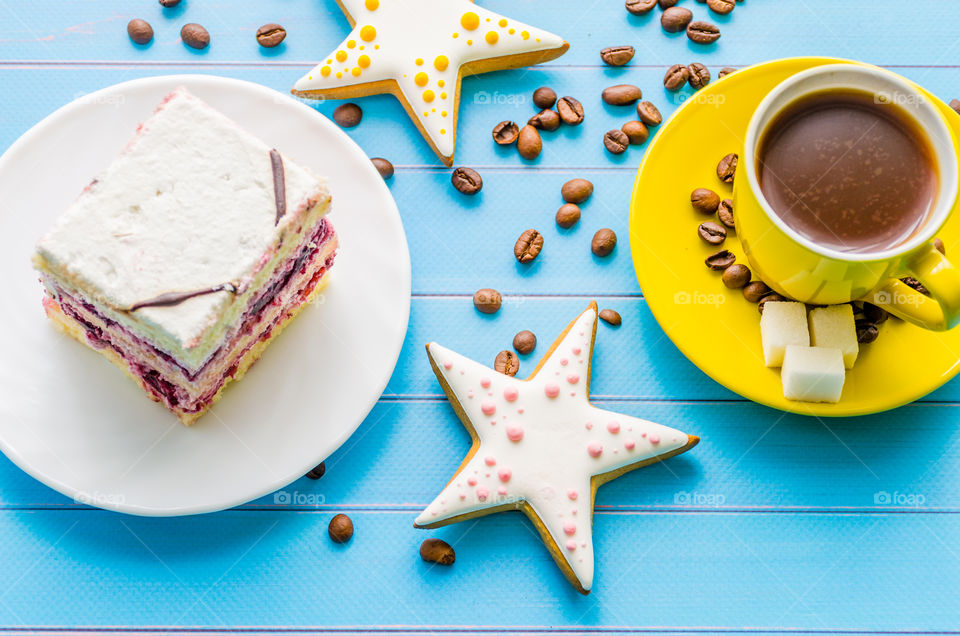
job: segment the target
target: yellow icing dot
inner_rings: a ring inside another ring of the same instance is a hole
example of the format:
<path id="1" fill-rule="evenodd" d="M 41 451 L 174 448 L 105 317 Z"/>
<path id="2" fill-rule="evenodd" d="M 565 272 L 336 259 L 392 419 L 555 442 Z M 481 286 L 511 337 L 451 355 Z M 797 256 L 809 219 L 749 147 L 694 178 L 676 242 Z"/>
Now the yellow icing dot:
<path id="1" fill-rule="evenodd" d="M 313 78 L 312 76 L 308 76 L 308 80 L 312 80 Z"/>
<path id="2" fill-rule="evenodd" d="M 432 102 L 435 97 L 434 91 L 428 89 L 423 92 L 422 97 L 425 102 Z"/>
<path id="3" fill-rule="evenodd" d="M 379 0 L 365 0 L 365 7 L 370 11 L 375 11 L 379 6 Z"/>
<path id="4" fill-rule="evenodd" d="M 366 46 L 363 45 L 359 46 L 359 50 L 361 50 L 361 51 L 365 49 L 365 47 Z"/>
<path id="5" fill-rule="evenodd" d="M 514 28 L 510 28 L 508 31 L 509 34 L 512 35 L 516 32 Z"/>
<path id="6" fill-rule="evenodd" d="M 455 32 L 452 35 L 453 38 L 456 39 L 459 37 L 459 33 Z"/>
<path id="7" fill-rule="evenodd" d="M 342 73 L 338 71 L 336 74 L 337 79 L 338 78 L 342 78 Z"/>
<path id="8" fill-rule="evenodd" d="M 485 39 L 490 45 L 494 44 L 498 41 L 499 37 L 498 33 L 494 31 L 490 31 L 485 34 Z"/>
<path id="9" fill-rule="evenodd" d="M 446 130 L 445 129 L 441 129 L 440 132 L 442 134 L 446 134 Z"/>
<path id="10" fill-rule="evenodd" d="M 473 44 L 473 40 L 471 39 L 469 39 L 466 41 L 467 45 L 471 45 Z"/>
<path id="11" fill-rule="evenodd" d="M 476 13 L 472 12 L 467 12 L 462 15 L 460 22 L 463 28 L 467 30 L 475 30 L 479 25 L 479 17 Z"/>
<path id="12" fill-rule="evenodd" d="M 375 44 L 374 47 L 375 50 L 379 50 L 380 46 L 379 44 Z"/>
<path id="13" fill-rule="evenodd" d="M 375 39 L 377 34 L 376 30 L 372 25 L 367 25 L 362 27 L 360 31 L 360 36 L 364 41 L 369 42 Z"/>
<path id="14" fill-rule="evenodd" d="M 492 20 L 488 17 L 484 20 L 486 20 L 486 22 L 490 22 Z"/>
<path id="15" fill-rule="evenodd" d="M 445 92 L 441 92 L 440 96 L 442 100 L 447 98 L 447 94 Z"/>
<path id="16" fill-rule="evenodd" d="M 423 117 L 427 117 L 429 115 L 428 111 L 424 111 L 423 115 L 425 116 Z"/>
<path id="17" fill-rule="evenodd" d="M 320 72 L 323 77 L 327 77 L 331 74 L 331 70 L 330 66 L 323 66 Z"/>
<path id="18" fill-rule="evenodd" d="M 423 72 L 418 72 L 414 78 L 416 85 L 421 86 L 425 86 L 428 82 L 428 78 L 427 74 Z"/>
<path id="19" fill-rule="evenodd" d="M 358 65 L 363 68 L 368 68 L 371 63 L 371 58 L 367 55 L 361 55 L 358 59 Z"/>
<path id="20" fill-rule="evenodd" d="M 447 111 L 441 111 L 441 116 L 443 117 L 447 117 Z"/>
<path id="21" fill-rule="evenodd" d="M 351 71 L 352 75 L 356 77 L 360 77 L 362 70 L 358 67 L 354 67 Z"/>
<path id="22" fill-rule="evenodd" d="M 506 27 L 507 25 L 507 20 L 503 18 L 499 20 L 498 25 L 501 27 Z"/>
<path id="23" fill-rule="evenodd" d="M 530 35 L 528 31 L 524 30 L 525 31 L 521 31 L 521 36 L 523 40 L 525 40 L 529 39 Z"/>
<path id="24" fill-rule="evenodd" d="M 348 48 L 352 49 L 356 47 L 356 41 L 354 40 L 348 40 L 347 44 L 347 48 Z"/>
<path id="25" fill-rule="evenodd" d="M 540 38 L 536 38 L 535 41 L 539 43 L 540 42 Z"/>
<path id="26" fill-rule="evenodd" d="M 327 59 L 326 62 L 326 64 L 332 64 L 333 62 L 333 60 L 331 59 Z"/>
<path id="27" fill-rule="evenodd" d="M 434 63 L 434 67 L 439 71 L 444 71 L 448 67 L 449 61 L 447 57 L 443 55 L 435 57 Z"/>
<path id="28" fill-rule="evenodd" d="M 418 66 L 422 66 L 424 62 L 425 61 L 421 58 L 417 58 L 414 63 Z"/>
<path id="29" fill-rule="evenodd" d="M 345 51 L 341 50 L 336 52 L 336 58 L 338 62 L 343 62 L 347 60 L 348 55 Z"/>
<path id="30" fill-rule="evenodd" d="M 438 87 L 442 88 L 445 86 L 445 82 L 443 79 L 439 79 L 437 83 Z"/>

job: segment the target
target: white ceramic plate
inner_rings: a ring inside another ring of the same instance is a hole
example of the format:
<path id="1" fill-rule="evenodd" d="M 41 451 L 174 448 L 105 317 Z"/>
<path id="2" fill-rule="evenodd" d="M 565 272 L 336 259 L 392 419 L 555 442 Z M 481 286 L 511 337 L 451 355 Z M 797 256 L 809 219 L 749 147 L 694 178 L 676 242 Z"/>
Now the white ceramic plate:
<path id="1" fill-rule="evenodd" d="M 66 496 L 101 507 L 139 515 L 176 515 L 215 511 L 243 503 L 288 485 L 337 449 L 356 429 L 380 396 L 395 366 L 407 326 L 410 303 L 410 259 L 399 214 L 388 189 L 362 150 L 332 122 L 293 98 L 253 83 L 211 76 L 185 75 L 148 78 L 119 84 L 80 98 L 55 112 L 20 138 L 0 159 L 0 268 L 5 282 L 0 307 L 4 322 L 0 339 L 0 449 L 23 470 Z M 94 175 L 107 166 L 169 90 L 181 85 L 296 161 L 329 178 L 334 203 L 330 217 L 342 244 L 321 303 L 305 308 L 240 382 L 230 386 L 220 402 L 191 428 L 183 427 L 170 412 L 150 401 L 132 381 L 101 356 L 53 330 L 41 310 L 41 288 L 30 262 L 33 246 Z"/>

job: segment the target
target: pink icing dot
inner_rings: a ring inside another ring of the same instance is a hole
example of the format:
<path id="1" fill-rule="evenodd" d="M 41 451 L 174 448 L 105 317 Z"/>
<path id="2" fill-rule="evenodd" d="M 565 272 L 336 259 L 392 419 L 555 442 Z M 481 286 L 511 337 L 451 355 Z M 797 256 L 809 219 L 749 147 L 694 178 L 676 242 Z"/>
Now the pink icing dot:
<path id="1" fill-rule="evenodd" d="M 565 358 L 564 358 L 560 360 L 561 367 L 562 366 L 567 366 L 569 362 L 569 360 Z"/>
<path id="2" fill-rule="evenodd" d="M 465 493 L 461 493 L 459 496 L 459 497 L 461 500 L 465 500 L 466 496 L 466 494 Z"/>
<path id="3" fill-rule="evenodd" d="M 651 444 L 659 444 L 660 442 L 660 436 L 654 433 L 651 433 L 648 438 Z"/>
<path id="4" fill-rule="evenodd" d="M 444 362 L 443 365 L 446 370 L 448 370 L 452 369 L 452 362 L 446 361 L 448 362 Z"/>
<path id="5" fill-rule="evenodd" d="M 572 373 L 567 376 L 567 379 L 568 383 L 572 384 L 576 384 L 579 380 L 580 378 L 578 374 Z"/>
<path id="6" fill-rule="evenodd" d="M 489 495 L 489 489 L 485 486 L 480 486 L 476 489 L 476 493 L 479 500 L 483 501 L 487 499 Z"/>
<path id="7" fill-rule="evenodd" d="M 567 491 L 567 495 L 570 500 L 576 500 L 578 496 L 577 490 L 571 489 Z"/>
<path id="8" fill-rule="evenodd" d="M 591 430 L 593 428 L 593 424 L 589 421 L 585 423 L 585 427 L 587 430 Z"/>
<path id="9" fill-rule="evenodd" d="M 624 446 L 627 450 L 633 450 L 635 447 L 635 441 L 631 439 L 629 439 L 625 441 Z"/>
<path id="10" fill-rule="evenodd" d="M 507 494 L 507 490 L 504 486 L 500 486 L 497 491 L 499 495 L 504 496 Z"/>
<path id="11" fill-rule="evenodd" d="M 484 401 L 481 405 L 481 409 L 483 413 L 488 416 L 493 415 L 496 410 L 496 406 L 494 402 L 488 401 Z"/>
<path id="12" fill-rule="evenodd" d="M 620 432 L 620 423 L 616 421 L 612 421 L 607 424 L 607 430 L 612 434 L 616 434 Z"/>
<path id="13" fill-rule="evenodd" d="M 518 408 L 517 411 L 518 414 L 522 414 L 524 413 L 524 409 L 522 408 Z"/>
<path id="14" fill-rule="evenodd" d="M 563 529 L 564 533 L 568 535 L 573 535 L 576 531 L 576 525 L 572 521 L 564 522 Z"/>
<path id="15" fill-rule="evenodd" d="M 591 442 L 587 448 L 588 453 L 593 457 L 598 457 L 602 454 L 603 450 L 602 445 L 596 442 Z"/>
<path id="16" fill-rule="evenodd" d="M 576 541 L 571 539 L 571 540 L 567 541 L 565 546 L 568 551 L 572 551 L 576 550 L 577 546 L 577 545 Z"/>
<path id="17" fill-rule="evenodd" d="M 547 397 L 554 398 L 558 396 L 560 391 L 559 386 L 555 383 L 551 382 L 546 384 L 544 390 Z"/>
<path id="18" fill-rule="evenodd" d="M 508 468 L 500 468 L 498 471 L 498 476 L 500 481 L 505 483 L 509 481 L 512 475 L 512 471 Z"/>
<path id="19" fill-rule="evenodd" d="M 467 393 L 467 397 L 470 399 L 472 399 L 474 397 L 474 393 L 472 389 L 468 389 Z"/>
<path id="20" fill-rule="evenodd" d="M 481 387 L 485 388 L 489 388 L 491 384 L 491 382 L 490 378 L 485 377 L 480 380 Z"/>
<path id="21" fill-rule="evenodd" d="M 487 456 L 484 461 L 487 466 L 494 466 L 496 463 L 496 459 L 492 456 Z"/>
<path id="22" fill-rule="evenodd" d="M 579 347 L 573 347 L 572 349 L 572 353 L 575 355 L 579 355 L 581 352 L 581 348 Z"/>
<path id="23" fill-rule="evenodd" d="M 506 430 L 507 438 L 514 442 L 517 442 L 523 439 L 524 433 L 523 428 L 517 425 L 507 425 Z"/>
<path id="24" fill-rule="evenodd" d="M 518 390 L 514 387 L 506 387 L 503 393 L 504 397 L 508 402 L 512 402 L 516 401 L 519 395 Z"/>
<path id="25" fill-rule="evenodd" d="M 476 486 L 477 484 L 477 479 L 473 477 L 469 477 L 467 481 L 468 485 L 472 486 Z"/>

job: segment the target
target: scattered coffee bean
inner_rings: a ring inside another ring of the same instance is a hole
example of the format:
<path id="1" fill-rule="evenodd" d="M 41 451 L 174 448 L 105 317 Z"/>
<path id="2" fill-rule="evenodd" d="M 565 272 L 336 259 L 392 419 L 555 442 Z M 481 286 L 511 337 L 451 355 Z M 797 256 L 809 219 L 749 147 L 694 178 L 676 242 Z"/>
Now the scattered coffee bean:
<path id="1" fill-rule="evenodd" d="M 578 125 L 582 123 L 584 119 L 584 113 L 583 108 L 580 102 L 571 96 L 566 96 L 559 99 L 557 103 L 557 109 L 562 122 L 569 125 Z"/>
<path id="2" fill-rule="evenodd" d="M 749 283 L 743 287 L 742 291 L 744 298 L 750 302 L 755 303 L 772 292 L 772 291 L 766 284 L 761 281 L 755 281 Z"/>
<path id="3" fill-rule="evenodd" d="M 422 542 L 419 552 L 421 557 L 424 561 L 449 566 L 455 562 L 455 553 L 452 547 L 443 540 L 435 538 L 428 538 Z"/>
<path id="4" fill-rule="evenodd" d="M 256 34 L 256 38 L 258 43 L 265 48 L 272 48 L 278 46 L 285 38 L 287 34 L 285 29 L 281 25 L 273 23 L 263 25 L 259 28 Z"/>
<path id="5" fill-rule="evenodd" d="M 305 476 L 312 480 L 317 480 L 321 478 L 325 473 L 325 464 L 326 463 L 322 462 L 316 466 L 308 472 Z"/>
<path id="6" fill-rule="evenodd" d="M 621 154 L 626 151 L 630 144 L 630 140 L 626 133 L 619 129 L 614 129 L 605 133 L 603 140 L 604 147 L 611 153 L 617 155 Z"/>
<path id="7" fill-rule="evenodd" d="M 899 279 L 908 286 L 922 294 L 930 296 L 929 290 L 917 279 L 914 277 L 908 277 L 910 276 Z"/>
<path id="8" fill-rule="evenodd" d="M 579 206 L 573 203 L 564 203 L 558 210 L 555 217 L 557 225 L 562 228 L 567 229 L 573 226 L 579 221 L 581 214 L 581 210 Z"/>
<path id="9" fill-rule="evenodd" d="M 389 179 L 394 176 L 394 167 L 392 163 L 384 158 L 377 157 L 370 159 L 376 168 L 380 175 L 384 180 Z"/>
<path id="10" fill-rule="evenodd" d="M 708 268 L 715 271 L 723 271 L 735 263 L 735 255 L 728 250 L 721 250 L 705 258 L 705 263 Z"/>
<path id="11" fill-rule="evenodd" d="M 652 10 L 657 4 L 657 0 L 625 0 L 625 6 L 628 12 L 634 15 L 640 15 L 645 14 Z"/>
<path id="12" fill-rule="evenodd" d="M 663 10 L 669 9 L 669 8 L 673 7 L 678 4 L 679 0 L 658 0 L 659 7 Z"/>
<path id="13" fill-rule="evenodd" d="M 142 45 L 149 43 L 154 38 L 154 33 L 153 29 L 149 23 L 141 19 L 133 19 L 128 22 L 127 29 L 128 35 L 133 42 L 137 44 Z"/>
<path id="14" fill-rule="evenodd" d="M 186 45 L 194 49 L 205 49 L 210 43 L 210 33 L 202 26 L 195 23 L 188 23 L 183 26 L 180 33 L 181 38 Z"/>
<path id="15" fill-rule="evenodd" d="M 527 123 L 521 130 L 518 137 L 517 146 L 519 154 L 524 158 L 531 161 L 540 155 L 542 148 L 542 141 L 537 128 Z"/>
<path id="16" fill-rule="evenodd" d="M 775 293 L 771 293 L 759 299 L 757 303 L 759 313 L 762 314 L 764 310 L 764 305 L 768 302 L 784 302 L 788 300 L 784 297 Z"/>
<path id="17" fill-rule="evenodd" d="M 718 78 L 722 78 L 735 72 L 737 69 L 730 67 L 723 67 L 718 73 Z"/>
<path id="18" fill-rule="evenodd" d="M 535 348 L 537 343 L 537 339 L 534 333 L 528 330 L 523 330 L 516 334 L 513 340 L 513 346 L 516 351 L 521 354 L 526 355 L 532 352 Z"/>
<path id="19" fill-rule="evenodd" d="M 554 131 L 559 128 L 561 121 L 557 112 L 551 109 L 544 109 L 539 113 L 530 118 L 527 123 L 541 130 L 548 131 Z"/>
<path id="20" fill-rule="evenodd" d="M 635 85 L 627 84 L 621 84 L 605 88 L 602 92 L 601 97 L 604 102 L 608 104 L 618 106 L 629 105 L 634 103 L 641 99 L 642 95 L 641 89 Z"/>
<path id="21" fill-rule="evenodd" d="M 519 126 L 513 121 L 506 120 L 499 123 L 493 128 L 492 135 L 495 142 L 499 145 L 509 145 L 515 143 L 519 135 Z"/>
<path id="22" fill-rule="evenodd" d="M 482 178 L 478 172 L 468 167 L 458 167 L 452 172 L 451 181 L 456 190 L 465 195 L 474 195 L 482 190 L 483 183 Z"/>
<path id="23" fill-rule="evenodd" d="M 743 288 L 746 284 L 750 282 L 752 274 L 748 267 L 742 264 L 734 264 L 723 271 L 722 277 L 722 281 L 725 286 L 731 289 L 738 289 Z"/>
<path id="24" fill-rule="evenodd" d="M 734 10 L 735 6 L 734 0 L 705 0 L 710 10 L 721 15 L 728 14 Z"/>
<path id="25" fill-rule="evenodd" d="M 612 229 L 604 228 L 597 231 L 592 239 L 591 248 L 593 253 L 599 257 L 605 257 L 612 253 L 617 243 L 617 238 L 615 233 Z"/>
<path id="26" fill-rule="evenodd" d="M 730 199 L 723 199 L 718 207 L 718 217 L 722 224 L 731 229 L 735 228 L 735 223 L 733 211 L 733 201 Z"/>
<path id="27" fill-rule="evenodd" d="M 865 320 L 858 320 L 855 324 L 857 335 L 857 340 L 859 344 L 869 344 L 873 342 L 877 339 L 879 333 L 878 326 L 875 324 Z"/>
<path id="28" fill-rule="evenodd" d="M 637 104 L 637 114 L 639 119 L 647 126 L 658 126 L 662 121 L 662 116 L 660 112 L 654 104 L 648 101 L 642 101 Z"/>
<path id="29" fill-rule="evenodd" d="M 519 369 L 519 360 L 517 356 L 513 351 L 503 350 L 496 357 L 494 363 L 494 370 L 505 375 L 512 377 L 516 375 Z"/>
<path id="30" fill-rule="evenodd" d="M 163 7 L 167 8 L 171 8 L 175 7 L 179 4 L 181 0 L 159 0 L 159 2 Z"/>
<path id="31" fill-rule="evenodd" d="M 474 293 L 473 300 L 473 304 L 478 311 L 485 314 L 494 314 L 501 308 L 502 300 L 501 294 L 496 290 L 489 288 L 483 288 Z"/>
<path id="32" fill-rule="evenodd" d="M 728 184 L 733 183 L 738 161 L 738 155 L 735 153 L 729 153 L 721 159 L 716 168 L 716 174 L 721 181 Z"/>
<path id="33" fill-rule="evenodd" d="M 331 520 L 328 527 L 328 533 L 331 539 L 337 543 L 345 543 L 351 539 L 354 533 L 354 527 L 351 519 L 347 516 L 343 514 L 337 514 Z"/>
<path id="34" fill-rule="evenodd" d="M 607 47 L 601 50 L 600 55 L 604 63 L 608 65 L 617 67 L 625 65 L 634 57 L 635 53 L 634 47 L 627 45 Z"/>
<path id="35" fill-rule="evenodd" d="M 672 91 L 678 91 L 687 83 L 689 76 L 689 69 L 685 66 L 676 64 L 668 68 L 664 77 L 663 84 L 666 89 Z"/>
<path id="36" fill-rule="evenodd" d="M 721 201 L 719 195 L 710 189 L 702 188 L 697 188 L 692 192 L 690 197 L 691 203 L 694 209 L 699 212 L 710 215 L 716 212 Z"/>
<path id="37" fill-rule="evenodd" d="M 688 81 L 691 87 L 695 89 L 699 89 L 704 87 L 709 84 L 711 77 L 709 70 L 703 63 L 695 62 L 688 65 L 688 70 L 689 74 Z"/>
<path id="38" fill-rule="evenodd" d="M 561 188 L 561 193 L 562 197 L 565 202 L 579 204 L 585 202 L 592 194 L 594 190 L 594 185 L 588 180 L 581 178 L 575 178 L 565 182 Z"/>
<path id="39" fill-rule="evenodd" d="M 351 128 L 360 124 L 363 114 L 361 107 L 357 104 L 348 102 L 340 105 L 334 110 L 333 115 L 334 121 L 343 128 Z"/>
<path id="40" fill-rule="evenodd" d="M 941 254 L 945 255 L 945 245 L 941 238 L 934 238 L 933 242 L 935 249 L 941 253 Z"/>
<path id="41" fill-rule="evenodd" d="M 695 43 L 700 44 L 709 44 L 718 40 L 722 36 L 717 26 L 704 21 L 695 21 L 690 23 L 686 27 L 686 33 L 689 39 Z"/>
<path id="42" fill-rule="evenodd" d="M 871 323 L 879 325 L 886 321 L 890 314 L 885 310 L 877 306 L 870 303 L 863 303 L 863 310 L 864 318 Z"/>
<path id="43" fill-rule="evenodd" d="M 956 99 L 952 99 L 949 104 L 949 105 L 952 109 L 958 113 L 960 113 L 960 100 Z"/>
<path id="44" fill-rule="evenodd" d="M 699 225 L 698 232 L 701 239 L 707 243 L 713 245 L 718 245 L 724 242 L 727 232 L 724 227 L 712 221 L 707 221 Z"/>
<path id="45" fill-rule="evenodd" d="M 661 17 L 661 25 L 664 31 L 672 33 L 679 32 L 683 30 L 690 24 L 693 16 L 692 12 L 688 9 L 677 7 L 669 7 L 662 12 Z"/>
<path id="46" fill-rule="evenodd" d="M 523 263 L 529 263 L 536 259 L 542 249 L 544 241 L 543 237 L 536 229 L 528 229 L 522 233 L 515 243 L 514 250 L 514 255 L 518 262 Z"/>
<path id="47" fill-rule="evenodd" d="M 638 145 L 643 143 L 649 138 L 649 131 L 646 126 L 642 121 L 628 121 L 620 129 L 627 135 L 630 145 Z"/>
<path id="48" fill-rule="evenodd" d="M 556 92 L 551 88 L 544 86 L 535 90 L 533 94 L 533 102 L 539 109 L 549 109 L 553 107 L 557 100 Z"/>
<path id="49" fill-rule="evenodd" d="M 599 312 L 599 318 L 612 326 L 620 326 L 622 323 L 621 315 L 616 311 L 611 309 L 604 309 Z"/>

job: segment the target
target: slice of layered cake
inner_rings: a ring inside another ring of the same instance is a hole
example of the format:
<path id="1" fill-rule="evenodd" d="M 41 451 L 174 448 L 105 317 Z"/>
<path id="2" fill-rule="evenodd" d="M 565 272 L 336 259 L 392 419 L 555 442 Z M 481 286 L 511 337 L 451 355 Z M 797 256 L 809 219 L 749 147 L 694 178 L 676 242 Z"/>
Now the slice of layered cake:
<path id="1" fill-rule="evenodd" d="M 320 288 L 336 254 L 337 238 L 326 216 L 332 201 L 324 182 L 240 128 L 237 124 L 181 88 L 168 96 L 109 167 L 86 188 L 39 243 L 34 260 L 46 292 L 43 303 L 47 314 L 60 329 L 96 350 L 127 372 L 152 398 L 172 411 L 186 425 L 192 424 L 218 400 L 229 381 L 240 378 L 271 341 Z"/>

